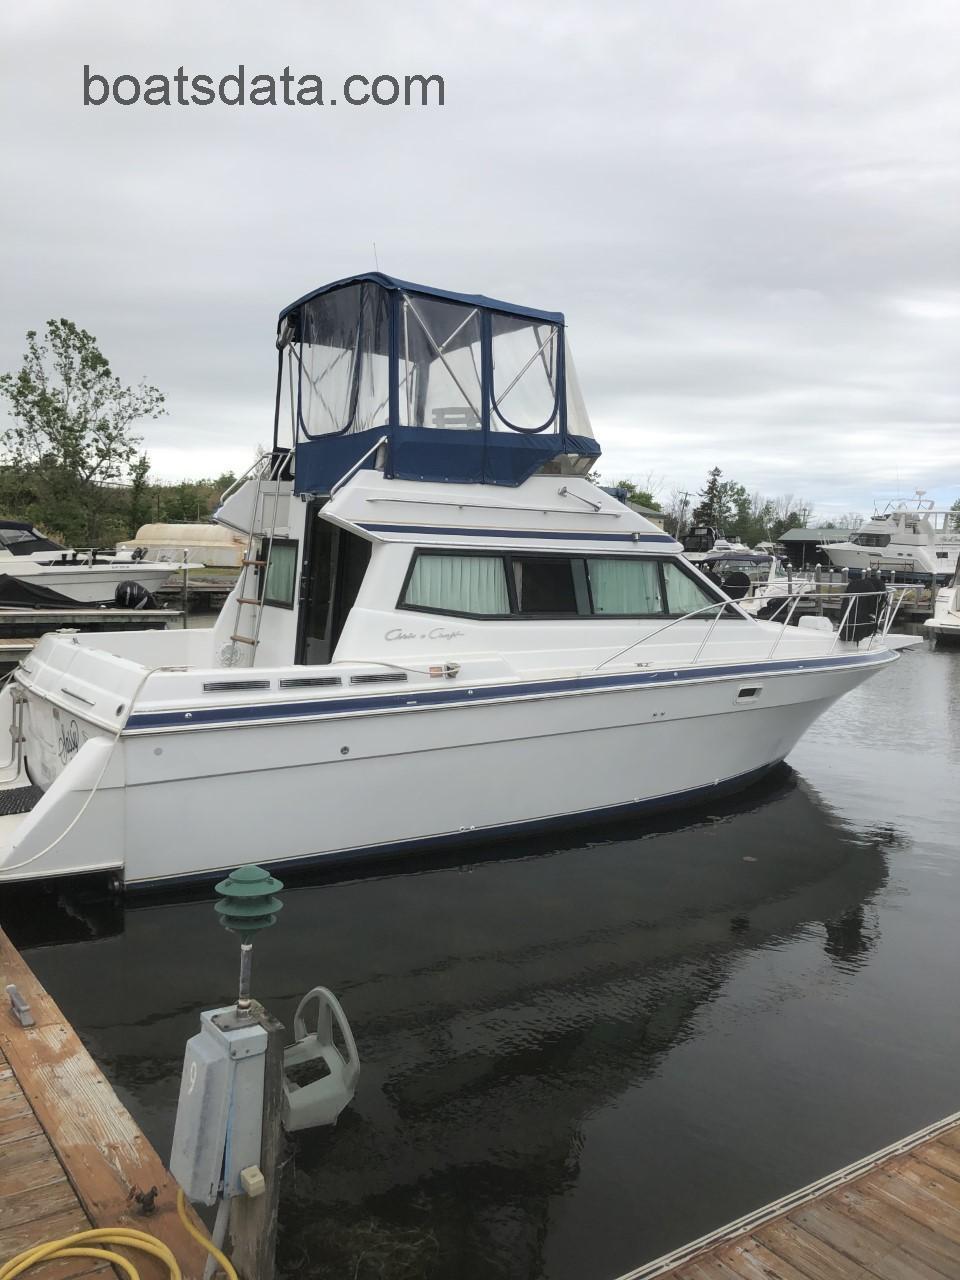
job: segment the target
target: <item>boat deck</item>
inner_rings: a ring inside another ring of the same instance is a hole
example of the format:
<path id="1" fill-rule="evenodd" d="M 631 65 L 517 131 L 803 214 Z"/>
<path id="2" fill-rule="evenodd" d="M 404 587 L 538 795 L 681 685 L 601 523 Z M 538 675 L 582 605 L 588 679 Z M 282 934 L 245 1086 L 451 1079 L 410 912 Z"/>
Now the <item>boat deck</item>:
<path id="1" fill-rule="evenodd" d="M 960 1114 L 950 1117 L 850 1167 L 626 1275 L 621 1280 L 798 1280 L 953 1280 L 960 1275 Z"/>
<path id="2" fill-rule="evenodd" d="M 55 1004 L 0 929 L 0 987 L 14 984 L 29 1006 L 36 1025 L 23 1028 L 5 998 L 0 1015 L 0 1264 L 27 1248 L 89 1227 L 124 1226 L 154 1234 L 169 1246 L 180 1263 L 185 1280 L 201 1280 L 206 1255 L 184 1229 L 175 1208 L 176 1184 Z M 77 1258 L 31 1267 L 30 1280 L 51 1280 L 113 1274 L 112 1269 L 94 1260 Z M 167 1280 L 167 1266 L 138 1252 L 135 1258 L 142 1280 Z M 133 1194 L 157 1187 L 156 1210 L 147 1217 L 139 1211 Z"/>

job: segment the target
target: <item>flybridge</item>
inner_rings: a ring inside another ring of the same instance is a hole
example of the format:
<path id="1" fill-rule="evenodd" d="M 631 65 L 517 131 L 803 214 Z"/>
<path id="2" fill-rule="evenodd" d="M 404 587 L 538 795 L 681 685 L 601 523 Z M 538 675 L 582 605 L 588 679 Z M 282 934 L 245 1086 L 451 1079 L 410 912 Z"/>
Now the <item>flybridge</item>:
<path id="1" fill-rule="evenodd" d="M 544 468 L 560 474 L 585 474 L 599 455 L 572 366 L 563 314 L 514 305 L 479 295 L 458 294 L 398 280 L 376 272 L 341 280 L 305 295 L 282 311 L 277 331 L 281 359 L 277 405 L 289 401 L 295 457 L 296 492 L 325 494 L 353 467 L 374 454 L 388 477 L 439 482 L 517 485 Z"/>

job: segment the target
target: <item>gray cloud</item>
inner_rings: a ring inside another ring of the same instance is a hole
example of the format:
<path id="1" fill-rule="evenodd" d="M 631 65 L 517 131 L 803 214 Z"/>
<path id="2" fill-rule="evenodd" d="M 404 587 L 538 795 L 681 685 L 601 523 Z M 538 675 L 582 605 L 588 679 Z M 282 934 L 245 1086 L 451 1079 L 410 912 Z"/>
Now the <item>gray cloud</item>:
<path id="1" fill-rule="evenodd" d="M 826 515 L 920 486 L 948 502 L 960 493 L 960 387 L 957 370 L 960 305 L 960 108 L 954 59 L 960 16 L 950 0 L 881 7 L 854 0 L 798 6 L 749 0 L 712 0 L 711 4 L 613 3 L 522 4 L 496 13 L 483 3 L 327 6 L 304 2 L 132 5 L 113 0 L 41 0 L 0 14 L 0 92 L 5 158 L 0 223 L 4 305 L 0 310 L 0 369 L 17 364 L 25 330 L 61 313 L 92 329 L 124 378 L 145 376 L 168 392 L 170 416 L 145 429 L 157 471 L 172 477 L 239 464 L 269 435 L 274 377 L 273 329 L 278 308 L 316 283 L 373 266 L 374 239 L 383 269 L 402 276 L 565 310 L 607 475 L 662 475 L 666 487 L 696 488 L 714 462 L 751 488 L 804 494 Z M 351 73 L 443 73 L 448 91 L 443 110 L 81 107 L 82 64 L 108 75 L 255 70 L 322 73 L 328 87 Z"/>

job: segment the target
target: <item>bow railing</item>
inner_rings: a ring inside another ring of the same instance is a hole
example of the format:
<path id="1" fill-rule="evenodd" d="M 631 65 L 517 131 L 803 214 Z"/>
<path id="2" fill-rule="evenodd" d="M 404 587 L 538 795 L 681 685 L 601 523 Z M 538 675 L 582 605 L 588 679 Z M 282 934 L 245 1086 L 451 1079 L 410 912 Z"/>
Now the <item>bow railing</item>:
<path id="1" fill-rule="evenodd" d="M 766 601 L 763 619 L 753 617 L 732 600 L 716 601 L 668 620 L 607 657 L 593 669 L 598 671 L 681 624 L 703 620 L 708 623 L 706 633 L 692 641 L 693 655 L 687 659 L 678 659 L 682 665 L 695 665 L 700 662 L 724 616 L 750 624 L 769 634 L 767 624 L 773 623 L 776 628 L 769 648 L 754 659 L 769 660 L 775 656 L 801 603 L 811 604 L 810 592 L 796 591 Z M 818 615 L 828 619 L 833 627 L 832 611 L 838 614 L 832 643 L 827 652 L 834 653 L 840 643 L 855 643 L 858 648 L 866 641 L 866 649 L 881 643 L 888 634 L 903 600 L 911 588 L 891 586 L 882 591 L 817 596 Z"/>

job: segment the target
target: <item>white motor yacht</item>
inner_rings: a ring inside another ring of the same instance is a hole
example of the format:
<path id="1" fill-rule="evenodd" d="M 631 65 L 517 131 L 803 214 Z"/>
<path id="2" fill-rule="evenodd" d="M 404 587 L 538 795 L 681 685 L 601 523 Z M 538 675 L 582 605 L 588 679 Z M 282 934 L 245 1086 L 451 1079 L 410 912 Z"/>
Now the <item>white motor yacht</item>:
<path id="1" fill-rule="evenodd" d="M 562 314 L 419 286 L 373 272 L 316 289 L 282 311 L 278 328 L 279 367 L 273 449 L 223 499 L 217 519 L 247 537 L 244 570 L 211 629 L 44 636 L 1 694 L 15 747 L 0 833 L 0 880 L 7 882 L 104 872 L 130 890 L 216 877 L 240 862 L 297 870 L 315 861 L 411 851 L 699 802 L 746 786 L 782 761 L 811 722 L 838 698 L 896 659 L 886 594 L 875 627 L 832 631 L 822 618 L 794 627 L 752 618 L 684 558 L 679 543 L 589 481 L 599 455 L 577 386 Z"/>
<path id="2" fill-rule="evenodd" d="M 47 537 L 28 522 L 1 520 L 0 525 L 0 607 L 61 607 L 65 604 L 94 605 L 114 603 L 120 584 L 135 582 L 147 593 L 161 586 L 179 566 L 172 563 L 146 563 L 129 553 L 118 555 L 75 551 Z"/>
<path id="3" fill-rule="evenodd" d="M 904 581 L 912 577 L 923 579 L 931 577 L 945 583 L 955 572 L 960 554 L 960 533 L 954 528 L 957 512 L 938 508 L 919 494 L 916 505 L 911 507 L 904 503 L 889 506 L 861 526 L 849 541 L 825 543 L 817 546 L 835 567 L 859 569 L 865 572 L 876 569 L 895 571 Z"/>
<path id="4" fill-rule="evenodd" d="M 940 588 L 935 599 L 933 616 L 925 621 L 924 626 L 925 635 L 937 644 L 960 644 L 960 566 L 958 566 L 952 581 L 947 585 Z"/>

